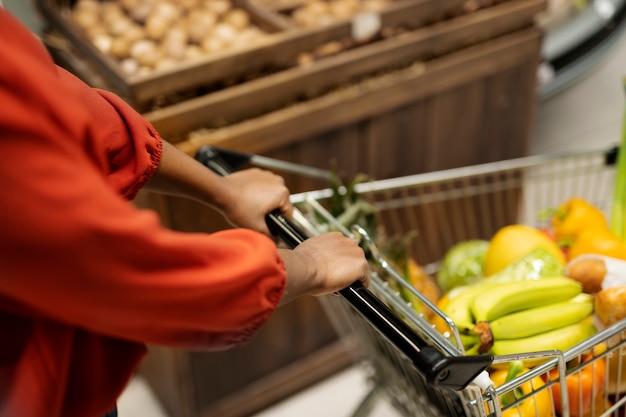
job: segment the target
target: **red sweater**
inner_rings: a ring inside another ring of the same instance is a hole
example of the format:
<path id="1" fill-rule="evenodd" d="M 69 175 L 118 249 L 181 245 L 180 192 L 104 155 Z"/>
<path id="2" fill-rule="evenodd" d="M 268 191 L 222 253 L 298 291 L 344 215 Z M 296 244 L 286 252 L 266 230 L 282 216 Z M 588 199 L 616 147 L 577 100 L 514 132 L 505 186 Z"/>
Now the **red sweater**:
<path id="1" fill-rule="evenodd" d="M 61 68 L 56 67 L 40 42 L 5 10 L 0 10 L 0 417 L 98 417 L 111 409 L 145 352 L 145 343 L 188 349 L 220 349 L 246 342 L 273 312 L 284 291 L 285 272 L 274 243 L 264 235 L 246 230 L 231 230 L 210 234 L 176 232 L 163 228 L 154 212 L 136 209 L 129 201 L 153 173 L 160 159 L 161 140 L 150 124 L 113 94 L 90 88 Z"/>

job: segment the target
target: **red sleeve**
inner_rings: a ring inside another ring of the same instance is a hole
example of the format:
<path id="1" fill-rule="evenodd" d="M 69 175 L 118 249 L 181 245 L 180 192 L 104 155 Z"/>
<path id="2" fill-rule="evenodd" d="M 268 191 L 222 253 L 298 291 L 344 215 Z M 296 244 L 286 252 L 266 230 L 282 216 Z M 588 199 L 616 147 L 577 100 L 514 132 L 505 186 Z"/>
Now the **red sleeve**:
<path id="1" fill-rule="evenodd" d="M 59 321 L 98 333 L 134 341 L 192 348 L 219 348 L 246 341 L 274 310 L 284 291 L 285 270 L 274 243 L 265 236 L 248 230 L 234 230 L 211 234 L 184 234 L 162 228 L 155 213 L 136 209 L 129 201 L 155 170 L 160 154 L 160 138 L 150 125 L 121 100 L 108 93 L 91 89 L 62 69 L 55 67 L 41 45 L 4 11 L 0 10 L 0 132 L 0 214 L 2 255 L 0 259 L 0 299 L 26 313 Z"/>

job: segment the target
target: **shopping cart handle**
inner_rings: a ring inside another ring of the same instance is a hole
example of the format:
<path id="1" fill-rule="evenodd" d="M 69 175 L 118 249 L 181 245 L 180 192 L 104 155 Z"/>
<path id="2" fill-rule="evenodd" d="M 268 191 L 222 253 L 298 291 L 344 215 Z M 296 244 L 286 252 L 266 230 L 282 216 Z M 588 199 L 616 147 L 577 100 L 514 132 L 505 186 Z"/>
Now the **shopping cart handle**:
<path id="1" fill-rule="evenodd" d="M 458 390 L 465 388 L 479 374 L 492 363 L 493 357 L 489 355 L 471 356 L 445 356 L 437 349 L 430 345 L 361 283 L 358 281 L 339 291 L 338 293 L 371 323 L 373 327 L 385 337 L 411 360 L 413 364 L 423 375 L 428 383 L 435 386 Z M 309 237 L 297 226 L 282 215 L 279 210 L 275 210 L 266 216 L 266 222 L 271 233 L 283 240 L 289 247 L 293 249 Z M 221 175 L 227 175 L 233 172 L 232 167 L 221 156 L 218 148 L 204 147 L 196 155 L 196 159 L 215 172 Z"/>
<path id="2" fill-rule="evenodd" d="M 234 171 L 230 161 L 238 161 L 238 165 L 250 160 L 249 156 L 245 154 L 234 153 L 230 151 L 226 152 L 216 147 L 206 146 L 199 149 L 196 154 L 196 159 L 203 164 L 218 174 L 224 176 L 229 174 Z M 290 248 L 294 248 L 308 237 L 300 228 L 290 221 L 277 209 L 266 215 L 265 220 L 268 228 L 273 235 L 282 239 Z M 228 154 L 229 160 L 223 157 Z"/>

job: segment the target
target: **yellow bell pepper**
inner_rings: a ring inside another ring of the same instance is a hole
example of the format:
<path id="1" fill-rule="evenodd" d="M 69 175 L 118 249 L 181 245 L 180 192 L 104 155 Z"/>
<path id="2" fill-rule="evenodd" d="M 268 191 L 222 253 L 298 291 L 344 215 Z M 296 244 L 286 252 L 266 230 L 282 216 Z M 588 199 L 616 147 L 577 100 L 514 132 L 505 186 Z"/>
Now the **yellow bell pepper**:
<path id="1" fill-rule="evenodd" d="M 594 254 L 603 255 L 619 259 L 626 260 L 626 242 L 622 241 L 618 236 L 607 228 L 597 228 L 586 228 L 582 230 L 568 248 L 567 253 L 569 259 L 573 259 L 582 254 Z"/>
<path id="2" fill-rule="evenodd" d="M 548 389 L 538 390 L 546 385 L 540 375 L 522 384 L 516 389 L 517 393 L 510 392 L 500 397 L 500 406 L 503 407 L 511 403 L 515 398 L 519 398 L 523 395 L 534 394 L 521 402 L 518 406 L 512 407 L 502 412 L 502 417 L 552 417 L 554 414 L 552 400 Z M 529 371 L 521 361 L 510 362 L 509 369 L 503 369 L 492 372 L 490 377 L 496 387 L 497 387 L 513 379 L 518 375 Z"/>
<path id="3" fill-rule="evenodd" d="M 567 240 L 575 240 L 581 231 L 588 228 L 597 228 L 604 229 L 608 228 L 608 222 L 603 212 L 595 206 L 581 198 L 573 197 L 560 206 L 554 213 L 552 217 L 552 225 L 557 242 Z"/>

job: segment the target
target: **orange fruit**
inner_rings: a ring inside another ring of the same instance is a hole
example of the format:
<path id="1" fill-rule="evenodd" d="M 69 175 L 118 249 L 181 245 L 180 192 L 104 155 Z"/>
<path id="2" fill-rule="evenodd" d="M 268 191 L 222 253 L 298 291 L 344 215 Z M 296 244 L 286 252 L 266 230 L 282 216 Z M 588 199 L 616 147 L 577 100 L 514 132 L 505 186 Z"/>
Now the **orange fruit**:
<path id="1" fill-rule="evenodd" d="M 557 243 L 540 230 L 530 226 L 518 224 L 503 227 L 498 230 L 491 240 L 485 258 L 485 276 L 492 275 L 504 268 L 512 262 L 522 257 L 537 248 L 542 248 L 546 250 L 564 265 L 566 261 L 565 257 L 561 249 Z"/>

